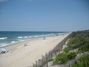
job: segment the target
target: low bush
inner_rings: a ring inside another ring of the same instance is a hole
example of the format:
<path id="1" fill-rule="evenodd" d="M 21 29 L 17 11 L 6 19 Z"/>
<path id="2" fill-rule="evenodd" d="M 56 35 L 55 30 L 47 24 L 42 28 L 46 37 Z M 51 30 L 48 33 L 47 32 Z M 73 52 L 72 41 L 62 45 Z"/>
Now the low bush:
<path id="1" fill-rule="evenodd" d="M 80 59 L 75 62 L 72 66 L 73 67 L 89 67 L 89 55 L 85 55 L 85 56 L 80 57 Z"/>
<path id="2" fill-rule="evenodd" d="M 67 47 L 62 50 L 66 53 L 68 53 L 70 49 L 70 48 Z"/>
<path id="3" fill-rule="evenodd" d="M 67 62 L 68 58 L 67 60 L 67 55 L 65 53 L 61 53 L 57 55 L 54 59 L 53 64 L 58 64 L 58 63 L 62 64 Z"/>
<path id="4" fill-rule="evenodd" d="M 82 53 L 88 51 L 89 51 L 89 42 L 87 42 L 77 50 L 79 51 L 77 52 L 81 53 L 82 51 Z"/>
<path id="5" fill-rule="evenodd" d="M 76 53 L 74 52 L 69 52 L 67 55 L 68 59 L 71 60 L 69 59 L 74 59 L 76 57 Z"/>
<path id="6" fill-rule="evenodd" d="M 68 43 L 67 44 L 70 49 L 75 49 L 79 47 L 85 43 L 84 39 L 81 37 L 72 37 Z"/>
<path id="7" fill-rule="evenodd" d="M 68 60 L 73 59 L 75 58 L 76 54 L 75 52 L 71 52 L 65 53 L 66 52 L 62 53 L 61 53 L 56 56 L 53 61 L 53 64 L 58 64 L 58 63 L 62 64 L 67 62 Z"/>

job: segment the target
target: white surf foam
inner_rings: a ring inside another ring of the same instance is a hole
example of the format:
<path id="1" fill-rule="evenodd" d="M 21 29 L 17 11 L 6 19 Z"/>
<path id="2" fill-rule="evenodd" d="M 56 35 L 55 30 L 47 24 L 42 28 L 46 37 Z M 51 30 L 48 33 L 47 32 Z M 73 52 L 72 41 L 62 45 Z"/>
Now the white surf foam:
<path id="1" fill-rule="evenodd" d="M 8 45 L 8 43 L 0 43 L 0 47 L 3 47 Z"/>
<path id="2" fill-rule="evenodd" d="M 8 38 L 9 37 L 1 37 L 0 40 L 4 40 Z"/>
<path id="3" fill-rule="evenodd" d="M 11 41 L 11 44 L 18 43 L 15 41 Z"/>
<path id="4" fill-rule="evenodd" d="M 24 37 L 18 36 L 20 37 L 16 37 L 20 39 Z"/>
<path id="5" fill-rule="evenodd" d="M 24 36 L 24 38 L 28 38 L 28 36 Z"/>

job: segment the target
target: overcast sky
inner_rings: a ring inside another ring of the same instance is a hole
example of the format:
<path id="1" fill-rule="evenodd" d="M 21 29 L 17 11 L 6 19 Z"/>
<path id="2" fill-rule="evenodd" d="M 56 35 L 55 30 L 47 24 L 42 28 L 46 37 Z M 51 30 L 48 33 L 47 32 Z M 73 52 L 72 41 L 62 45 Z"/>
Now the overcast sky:
<path id="1" fill-rule="evenodd" d="M 89 29 L 89 1 L 87 0 L 0 0 L 0 31 L 73 31 L 80 30 Z"/>

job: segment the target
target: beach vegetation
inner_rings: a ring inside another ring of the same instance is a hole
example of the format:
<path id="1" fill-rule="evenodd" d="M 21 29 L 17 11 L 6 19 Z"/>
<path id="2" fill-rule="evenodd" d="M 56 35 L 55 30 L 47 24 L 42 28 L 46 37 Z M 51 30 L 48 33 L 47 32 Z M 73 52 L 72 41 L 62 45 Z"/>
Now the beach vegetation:
<path id="1" fill-rule="evenodd" d="M 70 60 L 75 58 L 77 55 L 78 54 L 84 53 L 85 52 L 89 52 L 89 31 L 77 31 L 79 32 L 74 32 L 72 33 L 70 38 L 68 40 L 66 45 L 68 46 L 64 48 L 62 52 L 63 53 L 59 53 L 53 60 L 53 63 L 56 64 L 61 64 L 59 63 L 63 64 Z M 76 61 L 75 65 L 74 63 L 72 67 L 87 67 L 89 66 L 89 57 L 87 56 L 83 56 L 85 57 L 81 57 L 78 61 Z M 75 50 L 76 50 L 76 51 L 75 52 Z M 86 66 L 84 66 L 84 65 L 85 65 Z"/>
<path id="2" fill-rule="evenodd" d="M 67 58 L 70 60 L 75 58 L 76 57 L 76 53 L 74 52 L 70 52 L 67 54 Z"/>
<path id="3" fill-rule="evenodd" d="M 82 32 L 76 32 L 72 33 L 72 35 L 70 39 L 67 44 L 67 45 L 71 50 L 76 49 L 78 49 L 78 52 L 82 52 L 89 51 L 89 31 L 84 32 L 86 31 Z"/>
<path id="4" fill-rule="evenodd" d="M 53 62 L 55 64 L 59 64 L 57 63 L 62 64 L 63 64 L 67 62 L 68 60 L 73 59 L 76 57 L 76 53 L 74 52 L 67 52 L 69 53 L 62 52 L 64 53 L 59 53 L 55 58 Z"/>
<path id="5" fill-rule="evenodd" d="M 53 64 L 58 64 L 58 63 L 62 64 L 67 62 L 68 59 L 67 58 L 66 53 L 62 53 L 58 54 L 55 58 L 54 57 Z"/>
<path id="6" fill-rule="evenodd" d="M 70 51 L 70 49 L 71 48 L 67 47 L 62 50 L 66 53 Z"/>
<path id="7" fill-rule="evenodd" d="M 89 67 L 89 55 L 85 55 L 81 57 L 79 58 L 81 59 L 76 60 L 76 62 L 71 66 L 74 67 Z"/>

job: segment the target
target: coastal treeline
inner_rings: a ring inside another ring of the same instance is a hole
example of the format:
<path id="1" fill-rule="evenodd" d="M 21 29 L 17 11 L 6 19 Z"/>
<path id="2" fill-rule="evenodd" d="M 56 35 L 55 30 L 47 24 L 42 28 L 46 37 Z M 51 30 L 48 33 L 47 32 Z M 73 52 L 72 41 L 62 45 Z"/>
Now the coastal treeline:
<path id="1" fill-rule="evenodd" d="M 57 56 L 52 59 L 53 61 L 53 63 L 54 65 L 59 64 L 64 64 L 68 62 L 68 61 L 75 60 L 75 62 L 70 66 L 73 67 L 88 67 L 89 65 L 89 30 L 85 30 L 87 31 L 83 31 L 73 32 L 69 38 L 68 39 L 65 45 L 64 44 L 65 48 L 63 48 L 61 52 L 59 52 Z"/>

